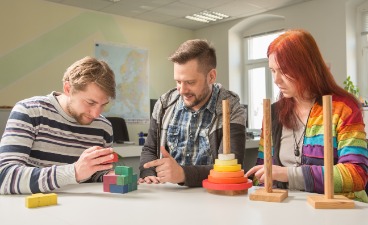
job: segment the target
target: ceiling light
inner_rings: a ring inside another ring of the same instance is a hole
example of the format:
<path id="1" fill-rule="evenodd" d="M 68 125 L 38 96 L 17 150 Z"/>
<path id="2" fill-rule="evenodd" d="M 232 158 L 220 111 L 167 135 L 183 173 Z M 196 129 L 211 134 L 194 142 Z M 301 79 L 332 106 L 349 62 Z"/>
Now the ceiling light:
<path id="1" fill-rule="evenodd" d="M 210 22 L 204 19 L 199 18 L 194 16 L 185 16 L 186 19 L 187 17 L 187 19 L 200 22 L 208 23 Z"/>
<path id="2" fill-rule="evenodd" d="M 201 22 L 208 23 L 224 19 L 229 18 L 229 16 L 221 13 L 207 10 L 187 16 L 185 18 L 196 21 Z"/>

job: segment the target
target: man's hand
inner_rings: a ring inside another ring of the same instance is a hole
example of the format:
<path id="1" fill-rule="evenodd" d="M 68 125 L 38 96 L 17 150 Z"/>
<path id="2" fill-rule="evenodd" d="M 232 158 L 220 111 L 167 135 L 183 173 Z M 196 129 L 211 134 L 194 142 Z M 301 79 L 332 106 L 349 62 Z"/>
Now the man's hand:
<path id="1" fill-rule="evenodd" d="M 173 183 L 181 183 L 185 181 L 185 176 L 183 168 L 177 163 L 175 159 L 171 157 L 171 156 L 162 145 L 160 149 L 163 157 L 163 158 L 155 160 L 152 161 L 144 164 L 144 168 L 156 167 L 156 169 L 157 177 L 151 176 L 143 178 L 145 179 L 140 179 L 140 181 L 148 183 L 154 182 L 153 183 L 159 182 L 162 183 L 168 182 Z"/>
<path id="2" fill-rule="evenodd" d="M 106 164 L 106 161 L 108 161 L 114 158 L 113 152 L 113 148 L 103 148 L 98 146 L 94 146 L 84 151 L 75 164 L 75 174 L 77 182 L 87 179 L 92 176 L 95 172 L 103 170 L 107 170 L 112 168 L 112 164 L 110 163 Z"/>
<path id="3" fill-rule="evenodd" d="M 277 165 L 272 165 L 272 180 L 274 180 L 282 182 L 288 182 L 288 172 L 287 167 L 275 166 Z M 253 174 L 258 179 L 260 183 L 264 183 L 265 177 L 264 165 L 257 165 L 250 169 L 245 175 L 247 177 L 248 177 Z"/>
<path id="4" fill-rule="evenodd" d="M 153 176 L 148 176 L 144 178 L 139 178 L 138 183 L 145 183 L 149 184 L 153 183 L 155 184 L 159 184 L 160 182 L 158 178 L 159 177 Z"/>

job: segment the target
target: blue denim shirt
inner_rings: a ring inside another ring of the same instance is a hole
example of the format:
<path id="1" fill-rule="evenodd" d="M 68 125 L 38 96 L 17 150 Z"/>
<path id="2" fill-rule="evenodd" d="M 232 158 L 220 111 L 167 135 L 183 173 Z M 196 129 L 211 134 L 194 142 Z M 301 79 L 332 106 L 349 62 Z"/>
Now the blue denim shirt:
<path id="1" fill-rule="evenodd" d="M 175 160 L 181 165 L 208 165 L 213 164 L 213 160 L 211 156 L 209 140 L 209 132 L 215 116 L 216 104 L 219 87 L 213 84 L 213 91 L 210 100 L 199 110 L 195 112 L 185 106 L 181 96 L 176 105 L 167 131 L 167 143 L 170 150 L 170 153 Z"/>

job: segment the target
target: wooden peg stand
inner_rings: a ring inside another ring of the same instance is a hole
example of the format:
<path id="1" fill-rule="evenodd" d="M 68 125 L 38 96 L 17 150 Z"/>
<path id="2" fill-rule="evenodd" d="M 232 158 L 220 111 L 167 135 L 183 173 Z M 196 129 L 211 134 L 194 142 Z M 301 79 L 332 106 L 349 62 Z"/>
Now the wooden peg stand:
<path id="1" fill-rule="evenodd" d="M 216 180 L 219 182 L 214 183 L 206 179 L 203 182 L 203 187 L 207 189 L 208 192 L 213 194 L 228 195 L 230 196 L 235 195 L 247 194 L 249 188 L 252 187 L 252 181 L 248 179 L 244 179 L 244 172 L 241 168 L 239 164 L 229 166 L 233 168 L 239 167 L 238 168 L 229 172 L 218 171 L 216 172 L 222 174 L 220 179 L 210 179 L 212 180 Z M 223 155 L 227 157 L 231 154 L 230 139 L 230 109 L 228 100 L 222 100 L 223 114 Z M 225 181 L 232 180 L 238 180 L 242 177 L 244 181 L 232 183 L 230 182 L 221 182 L 221 180 Z M 221 167 L 221 164 L 216 167 L 215 163 L 214 169 Z M 238 161 L 235 159 L 228 160 L 233 162 L 233 160 Z M 224 169 L 227 166 L 222 166 Z M 237 175 L 240 173 L 242 175 Z M 234 157 L 234 155 L 231 156 Z"/>
<path id="2" fill-rule="evenodd" d="M 307 199 L 308 203 L 317 209 L 350 209 L 356 207 L 353 201 L 341 195 L 334 195 L 333 172 L 333 152 L 332 129 L 332 99 L 331 95 L 324 95 L 323 98 L 323 109 L 324 131 L 324 183 L 325 195 L 318 195 L 308 196 Z"/>
<path id="3" fill-rule="evenodd" d="M 254 192 L 250 194 L 250 200 L 258 201 L 277 202 L 281 202 L 288 197 L 288 191 L 279 189 L 272 189 L 272 165 L 271 142 L 271 132 L 272 128 L 271 123 L 271 112 L 270 99 L 263 99 L 263 119 L 264 127 L 263 125 L 264 143 L 264 156 L 265 178 L 265 188 L 258 189 Z"/>

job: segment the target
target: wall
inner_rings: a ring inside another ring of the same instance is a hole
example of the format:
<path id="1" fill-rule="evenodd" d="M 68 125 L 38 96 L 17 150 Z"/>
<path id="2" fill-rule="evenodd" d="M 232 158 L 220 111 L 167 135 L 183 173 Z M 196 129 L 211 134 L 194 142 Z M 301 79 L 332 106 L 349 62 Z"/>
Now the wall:
<path id="1" fill-rule="evenodd" d="M 94 42 L 108 42 L 120 44 L 126 44 L 141 48 L 148 49 L 149 55 L 149 67 L 150 85 L 149 90 L 150 98 L 157 98 L 165 91 L 175 86 L 173 78 L 173 70 L 172 63 L 167 60 L 168 56 L 185 40 L 193 38 L 194 32 L 192 31 L 124 17 L 106 14 L 39 0 L 1 0 L 0 5 L 0 23 L 1 31 L 0 54 L 0 105 L 13 105 L 19 100 L 37 95 L 45 95 L 54 90 L 61 91 L 62 87 L 61 79 L 66 68 L 75 61 L 87 55 L 94 55 Z M 138 132 L 148 130 L 148 124 L 144 125 L 129 125 L 129 132 L 130 138 L 137 142 L 138 138 Z"/>
<path id="2" fill-rule="evenodd" d="M 48 94 L 53 90 L 61 90 L 61 79 L 66 67 L 76 60 L 86 55 L 94 55 L 94 43 L 97 41 L 127 44 L 149 50 L 150 98 L 158 98 L 160 94 L 175 85 L 172 76 L 172 64 L 166 59 L 183 41 L 193 38 L 205 38 L 213 42 L 216 47 L 218 58 L 218 81 L 228 88 L 239 93 L 243 91 L 240 86 L 243 71 L 242 64 L 242 46 L 240 46 L 242 35 L 251 30 L 255 32 L 271 29 L 267 23 L 257 24 L 267 18 L 281 18 L 284 28 L 304 28 L 310 31 L 316 39 L 320 47 L 325 60 L 331 64 L 333 74 L 340 85 L 348 74 L 360 81 L 366 81 L 368 78 L 356 76 L 356 57 L 351 57 L 357 49 L 353 42 L 355 37 L 352 33 L 357 32 L 351 26 L 354 22 L 354 9 L 357 4 L 366 1 L 356 0 L 315 0 L 272 11 L 253 17 L 235 20 L 193 31 L 117 16 L 76 8 L 39 0 L 1 0 L 0 5 L 0 24 L 1 30 L 0 55 L 0 105 L 14 105 L 17 101 L 31 96 Z M 137 133 L 142 130 L 147 130 L 148 125 L 129 126 L 130 138 L 137 142 Z M 357 86 L 363 86 L 364 82 L 359 82 Z M 350 2 L 349 9 L 345 6 Z M 360 89 L 367 90 L 366 86 Z"/>
<path id="3" fill-rule="evenodd" d="M 242 48 L 241 43 L 242 35 L 250 29 L 254 29 L 256 23 L 257 31 L 262 32 L 271 30 L 268 23 L 263 23 L 265 19 L 274 17 L 277 20 L 283 20 L 283 27 L 287 29 L 290 28 L 302 28 L 308 30 L 314 36 L 327 63 L 331 64 L 331 69 L 337 82 L 342 85 L 348 73 L 347 68 L 348 61 L 351 67 L 357 63 L 355 58 L 347 58 L 347 42 L 356 37 L 354 35 L 346 36 L 347 29 L 346 24 L 347 17 L 352 16 L 346 13 L 346 6 L 347 2 L 353 2 L 355 7 L 360 0 L 314 0 L 303 3 L 294 5 L 262 14 L 247 18 L 215 25 L 195 31 L 196 38 L 206 38 L 215 43 L 220 60 L 218 65 L 219 73 L 224 76 L 220 78 L 224 86 L 239 93 L 241 92 L 241 77 L 243 73 L 242 62 Z M 352 73 L 356 73 L 355 69 Z M 243 103 L 246 100 L 242 99 Z"/>

